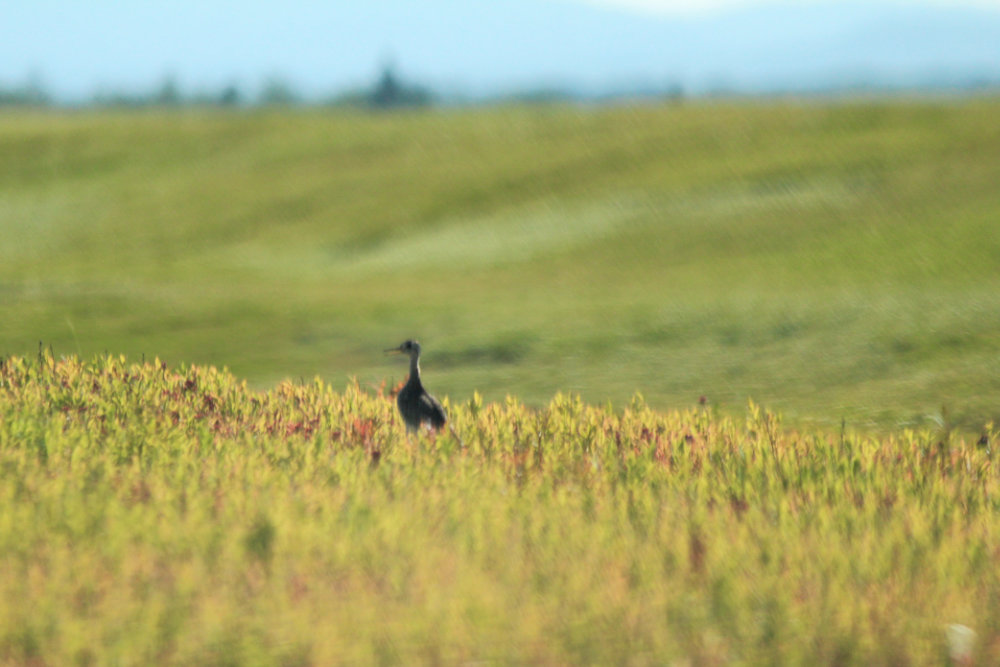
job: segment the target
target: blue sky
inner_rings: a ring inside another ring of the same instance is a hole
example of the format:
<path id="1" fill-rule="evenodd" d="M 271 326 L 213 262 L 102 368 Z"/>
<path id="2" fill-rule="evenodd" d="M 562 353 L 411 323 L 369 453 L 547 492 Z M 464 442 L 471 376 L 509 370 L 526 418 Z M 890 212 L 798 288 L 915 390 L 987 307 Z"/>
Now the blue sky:
<path id="1" fill-rule="evenodd" d="M 849 17 L 876 6 L 911 7 L 918 3 L 893 0 L 826 0 L 827 15 L 802 15 L 800 9 L 818 2 L 727 0 L 381 0 L 370 1 L 272 0 L 12 0 L 5 5 L 0 23 L 0 87 L 18 86 L 33 77 L 63 100 L 83 100 L 98 91 L 144 92 L 172 76 L 185 92 L 214 91 L 233 83 L 251 95 L 269 77 L 286 79 L 307 96 L 321 96 L 370 83 L 383 64 L 394 61 L 401 73 L 439 89 L 475 95 L 520 88 L 566 85 L 596 90 L 604 86 L 661 85 L 672 75 L 690 88 L 725 79 L 807 76 L 840 52 L 847 68 L 861 71 L 871 61 L 875 70 L 896 67 L 901 55 L 895 52 L 878 61 L 858 51 L 845 33 L 858 21 Z M 990 67 L 1000 61 L 991 44 L 1000 42 L 996 24 L 974 20 L 964 22 L 980 33 L 968 46 L 939 44 L 925 54 L 907 46 L 920 65 L 928 70 L 953 51 L 968 52 L 956 66 Z M 1000 18 L 1000 1 L 929 2 L 920 5 L 984 7 Z M 774 6 L 796 7 L 801 15 L 787 21 Z M 827 33 L 846 41 L 825 43 L 825 33 L 812 32 L 828 24 Z M 746 13 L 765 3 L 770 7 L 752 21 Z M 739 20 L 727 20 L 729 10 L 743 12 Z M 956 20 L 954 31 L 965 30 Z"/>
<path id="2" fill-rule="evenodd" d="M 645 12 L 665 14 L 688 14 L 722 10 L 763 4 L 758 0 L 589 0 L 592 4 L 621 7 Z M 1000 8 L 1000 0 L 931 0 L 930 4 L 935 4 L 947 6 L 956 6 L 961 5 L 995 9 Z M 786 4 L 800 4 L 810 0 L 784 0 Z M 900 0 L 899 4 L 908 4 Z"/>

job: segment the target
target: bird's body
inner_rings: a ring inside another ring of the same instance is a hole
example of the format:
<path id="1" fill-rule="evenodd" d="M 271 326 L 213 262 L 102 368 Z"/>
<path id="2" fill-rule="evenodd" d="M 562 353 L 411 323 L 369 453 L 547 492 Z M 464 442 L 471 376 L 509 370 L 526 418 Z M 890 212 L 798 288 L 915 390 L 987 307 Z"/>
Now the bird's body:
<path id="1" fill-rule="evenodd" d="M 397 406 L 409 432 L 418 431 L 423 424 L 429 424 L 433 429 L 438 430 L 445 426 L 447 419 L 444 409 L 439 401 L 428 393 L 422 384 L 420 375 L 419 358 L 421 349 L 419 343 L 414 340 L 407 340 L 397 348 L 392 348 L 385 351 L 392 353 L 404 353 L 410 356 L 410 374 L 407 382 L 397 395 Z"/>

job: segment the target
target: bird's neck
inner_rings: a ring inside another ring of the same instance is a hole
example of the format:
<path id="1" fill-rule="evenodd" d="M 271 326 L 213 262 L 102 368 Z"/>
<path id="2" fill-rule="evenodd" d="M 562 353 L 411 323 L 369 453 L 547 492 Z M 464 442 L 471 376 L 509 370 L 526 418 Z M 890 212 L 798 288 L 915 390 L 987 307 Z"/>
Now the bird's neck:
<path id="1" fill-rule="evenodd" d="M 410 357 L 410 372 L 409 383 L 420 383 L 420 378 L 419 357 L 415 355 Z"/>

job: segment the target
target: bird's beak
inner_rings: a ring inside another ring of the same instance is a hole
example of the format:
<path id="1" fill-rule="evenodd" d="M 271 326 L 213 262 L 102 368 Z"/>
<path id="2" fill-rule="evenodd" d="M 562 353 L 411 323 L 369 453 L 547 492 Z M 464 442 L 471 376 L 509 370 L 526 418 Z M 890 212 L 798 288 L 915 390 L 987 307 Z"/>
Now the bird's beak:
<path id="1" fill-rule="evenodd" d="M 403 350 L 399 347 L 395 347 L 397 348 L 390 348 L 383 351 L 387 354 L 395 354 L 403 352 L 401 351 Z"/>

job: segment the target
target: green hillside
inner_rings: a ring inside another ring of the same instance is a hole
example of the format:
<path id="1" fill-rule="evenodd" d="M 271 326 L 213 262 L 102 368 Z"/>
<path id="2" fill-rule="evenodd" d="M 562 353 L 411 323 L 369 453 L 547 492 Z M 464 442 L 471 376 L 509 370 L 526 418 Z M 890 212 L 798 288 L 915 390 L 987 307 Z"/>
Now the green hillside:
<path id="1" fill-rule="evenodd" d="M 586 401 L 624 405 L 638 390 L 657 408 L 690 408 L 702 397 L 725 412 L 741 412 L 748 396 L 796 420 L 878 426 L 953 424 L 976 430 L 1000 411 L 1000 100 L 816 103 L 710 103 L 640 108 L 511 108 L 372 115 L 317 110 L 274 112 L 99 112 L 4 113 L 0 126 L 0 355 L 34 353 L 40 340 L 60 354 L 111 353 L 226 366 L 263 389 L 283 379 L 320 376 L 336 386 L 355 376 L 364 386 L 401 380 L 407 369 L 380 351 L 413 335 L 425 344 L 425 380 L 433 391 L 463 401 L 478 389 L 488 401 L 510 394 L 543 405 L 558 391 L 580 393 Z"/>

